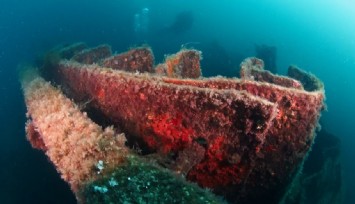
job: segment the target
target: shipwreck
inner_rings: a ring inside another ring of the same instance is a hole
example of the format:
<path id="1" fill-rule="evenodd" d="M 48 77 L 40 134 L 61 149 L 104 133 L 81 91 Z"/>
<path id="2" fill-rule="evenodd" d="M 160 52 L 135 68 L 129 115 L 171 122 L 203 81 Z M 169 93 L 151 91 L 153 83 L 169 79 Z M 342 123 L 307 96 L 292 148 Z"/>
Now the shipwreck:
<path id="1" fill-rule="evenodd" d="M 245 59 L 240 66 L 240 78 L 227 78 L 221 77 L 203 78 L 200 66 L 201 52 L 193 49 L 184 49 L 173 55 L 166 57 L 165 62 L 155 65 L 153 52 L 149 47 L 138 47 L 119 54 L 113 54 L 109 45 L 102 45 L 89 49 L 83 42 L 71 45 L 57 47 L 50 51 L 36 70 L 32 68 L 22 73 L 21 80 L 28 112 L 28 121 L 26 125 L 27 137 L 33 147 L 44 151 L 63 178 L 70 186 L 80 203 L 255 203 L 259 202 L 272 203 L 280 201 L 300 170 L 314 140 L 320 114 L 324 107 L 324 88 L 322 82 L 313 75 L 303 71 L 295 66 L 289 66 L 288 77 L 276 75 L 264 69 L 263 61 L 254 57 Z"/>

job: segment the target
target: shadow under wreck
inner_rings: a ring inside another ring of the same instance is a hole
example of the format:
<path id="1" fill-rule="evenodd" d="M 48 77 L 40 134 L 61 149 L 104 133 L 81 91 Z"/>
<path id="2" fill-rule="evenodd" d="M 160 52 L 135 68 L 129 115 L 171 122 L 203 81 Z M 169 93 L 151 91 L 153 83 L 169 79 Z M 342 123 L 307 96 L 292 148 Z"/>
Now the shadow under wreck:
<path id="1" fill-rule="evenodd" d="M 132 201 L 139 199 L 143 202 L 155 202 L 154 198 L 145 195 L 155 194 L 160 203 L 179 203 L 183 202 L 206 203 L 220 203 L 225 202 L 201 188 L 210 188 L 214 194 L 224 197 L 228 203 L 252 202 L 275 203 L 281 198 L 299 170 L 313 142 L 320 114 L 324 107 L 324 86 L 316 77 L 293 66 L 289 68 L 289 77 L 279 76 L 263 69 L 263 61 L 256 58 L 248 58 L 241 63 L 240 78 L 202 77 L 200 66 L 200 51 L 184 49 L 173 55 L 168 56 L 163 63 L 155 65 L 151 49 L 147 47 L 137 47 L 126 52 L 112 56 L 111 47 L 104 45 L 89 49 L 79 43 L 71 46 L 57 48 L 53 51 L 61 58 L 48 66 L 41 66 L 41 72 L 46 73 L 46 79 L 60 85 L 67 96 L 74 99 L 77 104 L 85 104 L 86 113 L 81 113 L 80 109 L 67 112 L 60 107 L 61 101 L 56 101 L 58 111 L 63 111 L 60 116 L 52 116 L 63 120 L 73 114 L 84 114 L 82 121 L 72 119 L 67 123 L 57 124 L 58 120 L 48 121 L 48 112 L 34 111 L 43 98 L 36 98 L 38 85 L 29 85 L 31 80 L 22 80 L 30 122 L 28 126 L 28 137 L 33 146 L 44 150 L 63 177 L 70 185 L 79 200 L 86 203 Z M 129 184 L 116 182 L 128 177 L 139 183 L 140 179 L 144 181 L 136 192 L 131 189 Z M 175 185 L 187 191 L 170 193 L 171 197 L 167 196 L 158 189 L 171 187 Z M 90 120 L 103 125 L 114 125 L 116 132 L 124 133 L 118 137 L 111 126 L 105 130 Z M 153 188 L 147 187 L 147 183 L 156 182 L 156 178 L 165 178 Z M 73 135 L 73 126 L 87 133 Z M 177 174 L 199 186 L 194 185 L 181 179 L 172 178 Z M 151 177 L 142 175 L 149 172 L 158 172 Z M 132 151 L 133 146 L 143 151 L 139 153 Z M 59 127 L 66 130 L 61 134 L 56 132 Z M 79 167 L 85 169 L 79 172 L 73 173 Z M 47 114 L 47 120 L 42 120 L 43 114 Z M 78 123 L 85 120 L 91 122 Z"/>

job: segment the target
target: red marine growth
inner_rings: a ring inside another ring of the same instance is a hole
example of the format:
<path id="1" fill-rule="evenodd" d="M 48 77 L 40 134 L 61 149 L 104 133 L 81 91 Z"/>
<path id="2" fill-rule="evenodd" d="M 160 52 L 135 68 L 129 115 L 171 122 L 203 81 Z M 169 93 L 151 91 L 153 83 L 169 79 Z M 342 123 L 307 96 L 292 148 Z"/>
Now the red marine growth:
<path id="1" fill-rule="evenodd" d="M 68 93 L 78 101 L 89 100 L 89 107 L 100 112 L 116 126 L 123 130 L 128 140 L 136 141 L 149 153 L 158 153 L 153 156 L 167 167 L 185 176 L 189 180 L 197 183 L 201 186 L 210 188 L 216 193 L 224 196 L 231 202 L 260 202 L 265 199 L 274 200 L 280 197 L 299 169 L 314 140 L 314 133 L 323 105 L 324 93 L 322 84 L 317 78 L 294 67 L 290 68 L 289 77 L 278 76 L 264 70 L 262 61 L 255 58 L 247 58 L 241 65 L 241 79 L 213 78 L 202 78 L 199 65 L 200 53 L 195 50 L 184 50 L 170 57 L 163 63 L 152 69 L 153 56 L 148 48 L 137 48 L 122 54 L 100 60 L 95 64 L 61 60 L 58 65 L 60 82 Z M 92 56 L 102 56 L 100 53 Z"/>

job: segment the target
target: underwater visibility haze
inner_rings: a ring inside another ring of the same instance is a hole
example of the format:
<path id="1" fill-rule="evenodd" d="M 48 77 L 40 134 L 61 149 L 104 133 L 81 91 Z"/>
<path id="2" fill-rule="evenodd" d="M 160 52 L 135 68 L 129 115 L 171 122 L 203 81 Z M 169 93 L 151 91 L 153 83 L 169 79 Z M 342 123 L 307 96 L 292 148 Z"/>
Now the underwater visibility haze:
<path id="1" fill-rule="evenodd" d="M 66 0 L 54 0 L 50 1 L 38 0 L 29 1 L 15 0 L 2 0 L 0 10 L 0 109 L 0 160 L 1 164 L 0 173 L 1 188 L 0 193 L 0 203 L 76 203 L 77 199 L 72 192 L 74 186 L 63 181 L 55 166 L 41 151 L 32 148 L 26 137 L 25 127 L 27 110 L 18 74 L 20 67 L 31 65 L 41 66 L 50 49 L 71 45 L 78 42 L 83 42 L 91 48 L 103 44 L 110 44 L 113 54 L 122 53 L 140 46 L 149 46 L 154 55 L 154 64 L 168 63 L 169 56 L 185 49 L 196 49 L 189 57 L 192 62 L 197 54 L 201 59 L 201 70 L 204 77 L 220 76 L 229 77 L 240 77 L 240 63 L 248 57 L 256 57 L 264 60 L 265 68 L 274 74 L 287 75 L 289 65 L 293 65 L 313 74 L 323 82 L 325 91 L 325 107 L 321 114 L 320 121 L 321 128 L 317 127 L 317 135 L 298 177 L 280 203 L 355 203 L 355 149 L 354 120 L 355 112 L 355 2 L 351 0 L 334 1 L 330 0 L 295 1 L 287 0 L 239 0 L 231 1 L 197 0 L 193 1 L 183 0 L 107 0 L 103 1 L 87 0 L 70 1 Z M 175 181 L 168 172 L 155 172 L 154 167 L 144 164 L 138 164 L 132 159 L 133 172 L 147 169 L 159 178 L 178 183 L 181 188 L 186 188 L 202 196 L 206 192 L 194 185 L 187 184 L 183 181 Z M 195 140 L 202 146 L 208 146 L 202 136 Z M 98 182 L 95 187 L 96 191 L 105 193 Z M 112 178 L 108 182 L 116 187 L 116 181 Z M 233 161 L 242 160 L 239 156 L 233 157 Z M 119 172 L 122 176 L 130 178 L 125 172 Z M 211 184 L 194 178 L 202 184 Z M 217 195 L 224 195 L 220 191 L 216 189 Z M 212 194 L 205 199 L 215 199 Z M 222 198 L 218 196 L 217 200 L 224 202 Z M 182 134 L 191 129 L 181 130 Z M 101 172 L 100 165 L 95 165 Z M 60 64 L 69 67 L 74 65 Z M 168 83 L 179 83 L 174 80 Z"/>

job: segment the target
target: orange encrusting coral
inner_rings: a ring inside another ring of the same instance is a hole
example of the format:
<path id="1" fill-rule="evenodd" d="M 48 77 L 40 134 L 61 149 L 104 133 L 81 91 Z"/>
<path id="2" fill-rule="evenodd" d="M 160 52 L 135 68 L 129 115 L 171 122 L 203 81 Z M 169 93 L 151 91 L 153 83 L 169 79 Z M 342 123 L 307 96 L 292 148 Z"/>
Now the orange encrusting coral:
<path id="1" fill-rule="evenodd" d="M 170 56 L 170 57 L 166 59 L 166 63 L 165 61 L 167 67 L 166 72 L 168 77 L 172 77 L 175 78 L 179 76 L 178 69 L 177 71 L 177 67 L 179 64 L 179 57 Z"/>
<path id="2" fill-rule="evenodd" d="M 110 171 L 111 168 L 115 167 L 124 162 L 129 151 L 124 145 L 125 139 L 124 134 L 116 134 L 112 128 L 103 129 L 94 123 L 70 100 L 63 95 L 61 91 L 46 82 L 42 78 L 38 77 L 30 81 L 22 81 L 26 104 L 27 105 L 29 122 L 27 126 L 27 130 L 28 138 L 33 146 L 44 150 L 46 154 L 56 167 L 65 181 L 69 183 L 75 194 L 84 183 L 94 179 L 101 172 L 96 167 L 100 160 L 104 167 L 103 171 Z"/>
<path id="3" fill-rule="evenodd" d="M 201 75 L 200 60 L 201 56 L 201 52 L 192 49 L 192 50 L 184 49 L 173 55 L 168 56 L 165 60 L 165 63 L 157 65 L 155 72 L 160 75 L 164 75 L 168 77 L 175 78 L 199 78 Z"/>

